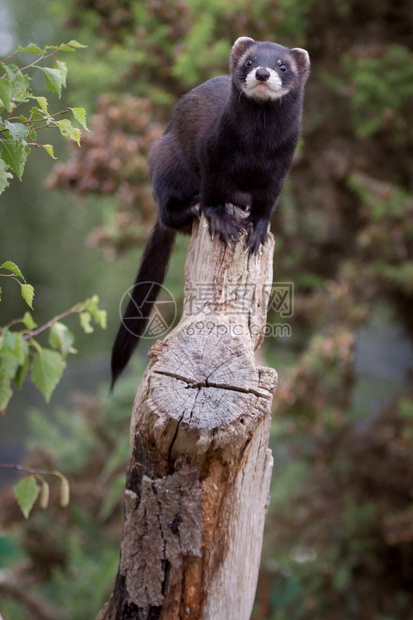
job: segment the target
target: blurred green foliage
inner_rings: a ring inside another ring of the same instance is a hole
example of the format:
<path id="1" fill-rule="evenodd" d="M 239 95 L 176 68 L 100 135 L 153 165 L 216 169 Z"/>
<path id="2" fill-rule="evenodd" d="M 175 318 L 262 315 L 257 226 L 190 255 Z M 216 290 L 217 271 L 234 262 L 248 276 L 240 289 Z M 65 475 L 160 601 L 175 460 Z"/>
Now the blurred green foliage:
<path id="1" fill-rule="evenodd" d="M 394 141 L 406 141 L 412 138 L 410 115 L 406 115 L 410 108 L 413 96 L 413 55 L 409 49 L 401 45 L 394 44 L 361 57 L 343 56 L 343 63 L 346 73 L 346 80 L 353 90 L 351 94 L 351 106 L 356 137 L 363 138 L 373 135 L 380 130 L 385 129 L 392 132 Z"/>

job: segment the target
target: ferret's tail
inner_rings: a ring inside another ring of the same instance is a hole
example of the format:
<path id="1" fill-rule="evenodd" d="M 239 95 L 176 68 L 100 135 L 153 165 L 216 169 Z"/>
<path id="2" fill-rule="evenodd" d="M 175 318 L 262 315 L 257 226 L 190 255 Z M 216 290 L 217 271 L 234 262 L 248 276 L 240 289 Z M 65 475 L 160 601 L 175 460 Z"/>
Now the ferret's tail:
<path id="1" fill-rule="evenodd" d="M 115 339 L 112 350 L 111 364 L 112 378 L 111 388 L 112 390 L 116 381 L 125 368 L 145 329 L 153 306 L 165 277 L 177 232 L 172 229 L 164 227 L 158 220 L 154 227 L 144 252 L 139 270 L 133 287 L 129 294 L 130 298 Z"/>

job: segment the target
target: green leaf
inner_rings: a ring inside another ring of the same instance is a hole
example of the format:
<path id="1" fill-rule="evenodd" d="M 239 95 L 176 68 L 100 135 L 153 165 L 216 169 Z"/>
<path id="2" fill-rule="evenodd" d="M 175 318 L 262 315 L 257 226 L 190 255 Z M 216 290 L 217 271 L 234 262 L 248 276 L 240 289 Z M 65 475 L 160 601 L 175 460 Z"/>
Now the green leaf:
<path id="1" fill-rule="evenodd" d="M 62 72 L 58 68 L 40 67 L 36 67 L 44 73 L 46 81 L 46 85 L 49 90 L 58 94 L 59 98 L 61 97 L 62 88 L 63 84 L 63 79 Z"/>
<path id="2" fill-rule="evenodd" d="M 96 323 L 99 324 L 102 329 L 106 329 L 107 321 L 107 312 L 98 308 L 99 299 L 97 295 L 95 295 L 88 300 L 85 306 L 85 310 L 91 313 Z"/>
<path id="3" fill-rule="evenodd" d="M 64 137 L 69 138 L 77 142 L 78 146 L 80 146 L 81 131 L 78 129 L 73 127 L 71 122 L 67 119 L 63 119 L 56 122 L 59 128 L 60 132 Z"/>
<path id="4" fill-rule="evenodd" d="M 92 319 L 90 312 L 88 312 L 84 311 L 79 314 L 79 317 L 81 326 L 86 334 L 91 333 L 94 331 L 92 326 L 91 323 L 91 317 Z"/>
<path id="5" fill-rule="evenodd" d="M 18 71 L 12 83 L 12 96 L 11 94 L 12 101 L 22 102 L 25 101 L 30 94 L 30 80 L 29 76 Z"/>
<path id="6" fill-rule="evenodd" d="M 87 126 L 86 113 L 85 109 L 83 108 L 71 108 L 73 114 L 75 118 L 81 125 L 85 130 L 89 131 Z"/>
<path id="7" fill-rule="evenodd" d="M 17 141 L 21 142 L 28 136 L 29 130 L 27 126 L 21 123 L 11 123 L 7 120 L 5 120 L 5 125 L 6 129 L 10 132 L 12 138 Z"/>
<path id="8" fill-rule="evenodd" d="M 59 353 L 50 349 L 43 348 L 36 352 L 33 361 L 31 371 L 31 376 L 34 383 L 43 394 L 48 403 L 56 386 L 60 380 L 66 365 L 64 361 Z"/>
<path id="9" fill-rule="evenodd" d="M 57 322 L 50 327 L 49 343 L 54 349 L 58 349 L 65 357 L 70 353 L 75 352 L 75 349 L 73 349 L 72 345 L 74 341 L 74 336 L 67 326 L 60 322 Z"/>
<path id="10" fill-rule="evenodd" d="M 18 356 L 20 365 L 23 365 L 29 357 L 29 346 L 22 333 L 16 333 L 17 339 L 15 353 Z"/>
<path id="11" fill-rule="evenodd" d="M 31 109 L 31 120 L 44 120 L 48 118 L 48 117 L 39 107 L 33 106 Z"/>
<path id="12" fill-rule="evenodd" d="M 32 127 L 30 129 L 29 127 L 28 139 L 30 139 L 30 141 L 35 142 L 37 141 L 37 134 L 36 130 Z"/>
<path id="13" fill-rule="evenodd" d="M 0 269 L 6 269 L 17 275 L 25 281 L 25 280 L 21 271 L 19 268 L 14 262 L 10 261 L 7 261 L 0 265 Z"/>
<path id="14" fill-rule="evenodd" d="M 9 185 L 9 179 L 13 178 L 13 176 L 7 169 L 8 167 L 2 159 L 0 159 L 0 195 Z"/>
<path id="15" fill-rule="evenodd" d="M 7 352 L 14 349 L 15 343 L 15 333 L 9 330 L 9 328 L 5 327 L 2 332 L 0 339 L 0 354 Z"/>
<path id="16" fill-rule="evenodd" d="M 58 46 L 54 46 L 50 45 L 46 46 L 47 51 L 49 49 L 65 51 L 73 52 L 77 49 L 80 49 L 88 47 L 85 45 L 80 44 L 77 40 L 72 40 L 67 43 L 64 43 Z"/>
<path id="17" fill-rule="evenodd" d="M 5 140 L 1 142 L 2 148 L 3 160 L 17 175 L 21 181 L 26 160 L 30 150 L 24 143 L 13 140 Z"/>
<path id="18" fill-rule="evenodd" d="M 48 144 L 44 145 L 41 145 L 44 150 L 54 159 L 58 159 L 54 156 L 54 150 L 52 145 Z"/>
<path id="19" fill-rule="evenodd" d="M 67 43 L 68 47 L 69 46 L 76 49 L 83 49 L 87 47 L 87 46 L 80 43 L 76 40 L 72 40 Z"/>
<path id="20" fill-rule="evenodd" d="M 10 386 L 10 378 L 5 376 L 0 370 L 0 414 L 4 414 L 6 408 L 13 394 L 13 392 Z"/>
<path id="21" fill-rule="evenodd" d="M 0 66 L 7 74 L 10 81 L 10 82 L 14 82 L 15 79 L 17 75 L 20 71 L 18 66 L 13 64 L 5 64 L 4 62 L 0 62 Z"/>
<path id="22" fill-rule="evenodd" d="M 23 335 L 20 333 L 12 333 L 15 338 L 15 344 L 14 348 L 13 353 L 18 361 L 18 365 L 13 374 L 12 378 L 17 387 L 20 388 L 22 384 L 27 373 L 28 368 L 29 364 L 29 347 L 27 343 L 23 338 Z"/>
<path id="23" fill-rule="evenodd" d="M 10 331 L 8 328 L 4 328 L 0 343 L 0 370 L 3 376 L 7 379 L 14 379 L 19 366 L 23 365 L 28 357 L 29 353 L 28 343 L 23 338 L 22 334 Z"/>
<path id="24" fill-rule="evenodd" d="M 30 313 L 26 311 L 22 319 L 23 324 L 24 324 L 27 329 L 31 330 L 36 329 L 37 325 L 34 320 Z"/>
<path id="25" fill-rule="evenodd" d="M 57 48 L 61 51 L 66 52 L 72 52 L 72 53 L 76 51 L 75 49 L 67 44 L 62 44 Z"/>
<path id="26" fill-rule="evenodd" d="M 21 284 L 21 293 L 28 306 L 32 309 L 33 309 L 34 288 L 32 285 L 28 284 Z"/>
<path id="27" fill-rule="evenodd" d="M 17 388 L 20 389 L 23 384 L 23 383 L 28 371 L 30 361 L 28 351 L 28 346 L 27 348 L 27 354 L 25 359 L 22 365 L 19 366 L 13 380 Z"/>
<path id="28" fill-rule="evenodd" d="M 48 109 L 48 103 L 46 98 L 42 96 L 37 96 L 39 97 L 33 97 L 38 103 L 43 112 L 47 115 L 49 114 Z"/>
<path id="29" fill-rule="evenodd" d="M 14 488 L 14 494 L 25 518 L 27 519 L 40 492 L 40 488 L 36 482 L 35 476 L 30 476 L 22 479 Z"/>
<path id="30" fill-rule="evenodd" d="M 0 339 L 0 353 L 11 353 L 17 357 L 19 363 L 22 363 L 27 352 L 26 350 L 23 350 L 23 346 L 27 347 L 27 343 L 23 340 L 23 336 L 18 332 L 11 331 L 8 327 L 4 327 L 2 335 Z"/>
<path id="31" fill-rule="evenodd" d="M 66 63 L 58 60 L 56 60 L 55 64 L 55 68 L 59 70 L 61 74 L 62 78 L 62 85 L 65 89 L 66 87 L 66 80 L 68 71 Z"/>
<path id="32" fill-rule="evenodd" d="M 19 362 L 16 356 L 11 353 L 2 353 L 0 356 L 0 369 L 6 378 L 12 380 L 16 373 L 19 366 Z"/>
<path id="33" fill-rule="evenodd" d="M 19 366 L 19 361 L 13 353 L 9 352 L 5 352 L 0 354 L 0 370 L 2 374 L 8 380 L 12 380 L 14 377 Z"/>
<path id="34" fill-rule="evenodd" d="M 0 80 L 0 104 L 10 112 L 11 112 L 13 108 L 12 101 L 11 96 L 12 98 L 12 87 L 9 80 L 3 76 Z"/>
<path id="35" fill-rule="evenodd" d="M 7 79 L 4 75 L 0 80 L 0 102 L 2 102 L 3 106 L 7 108 L 9 112 L 12 112 L 15 106 L 13 101 L 22 102 L 30 96 L 29 88 L 30 82 L 30 77 L 20 71 L 18 67 L 14 65 L 6 65 L 2 62 L 1 64 L 7 72 Z"/>
<path id="36" fill-rule="evenodd" d="M 29 44 L 29 45 L 25 47 L 19 46 L 17 49 L 18 52 L 23 52 L 32 54 L 39 55 L 43 54 L 44 50 L 32 43 Z"/>

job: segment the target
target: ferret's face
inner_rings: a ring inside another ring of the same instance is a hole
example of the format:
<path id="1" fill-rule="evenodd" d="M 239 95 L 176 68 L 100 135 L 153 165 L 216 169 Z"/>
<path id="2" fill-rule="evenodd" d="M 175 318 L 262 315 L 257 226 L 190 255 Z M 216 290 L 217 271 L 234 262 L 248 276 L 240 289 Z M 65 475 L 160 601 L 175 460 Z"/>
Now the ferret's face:
<path id="1" fill-rule="evenodd" d="M 278 100 L 291 91 L 303 86 L 308 76 L 309 62 L 307 51 L 296 48 L 291 50 L 275 43 L 257 42 L 243 37 L 236 42 L 233 48 L 231 59 L 232 76 L 234 81 L 243 93 L 247 96 L 261 102 Z"/>

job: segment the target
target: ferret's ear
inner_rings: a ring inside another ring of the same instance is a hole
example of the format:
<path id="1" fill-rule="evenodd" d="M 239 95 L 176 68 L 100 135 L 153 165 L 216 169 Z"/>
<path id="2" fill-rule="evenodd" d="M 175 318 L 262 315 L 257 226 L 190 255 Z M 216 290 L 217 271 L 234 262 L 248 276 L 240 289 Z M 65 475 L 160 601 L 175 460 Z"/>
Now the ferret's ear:
<path id="1" fill-rule="evenodd" d="M 307 79 L 310 69 L 310 60 L 308 52 L 304 49 L 300 48 L 293 48 L 290 50 L 294 58 L 297 63 L 297 67 L 304 78 Z"/>
<path id="2" fill-rule="evenodd" d="M 244 53 L 248 47 L 255 43 L 254 39 L 247 37 L 240 37 L 234 42 L 231 52 L 230 65 L 231 73 L 240 58 Z"/>

